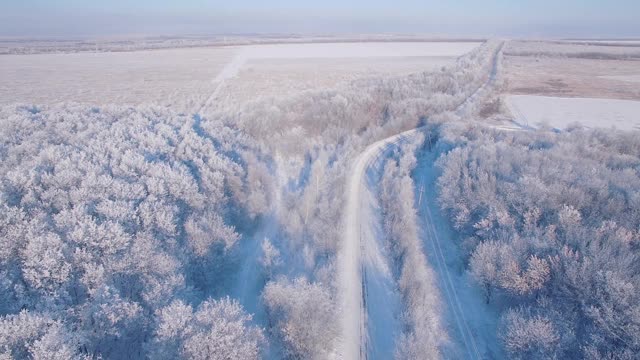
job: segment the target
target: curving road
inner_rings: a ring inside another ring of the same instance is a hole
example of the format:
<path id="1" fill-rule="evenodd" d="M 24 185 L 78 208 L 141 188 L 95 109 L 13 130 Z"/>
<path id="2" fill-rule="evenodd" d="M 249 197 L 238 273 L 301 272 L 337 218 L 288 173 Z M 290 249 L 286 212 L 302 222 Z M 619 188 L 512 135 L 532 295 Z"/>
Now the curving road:
<path id="1" fill-rule="evenodd" d="M 357 158 L 350 174 L 346 192 L 347 200 L 344 223 L 343 246 L 338 256 L 339 289 L 342 296 L 341 307 L 343 311 L 341 322 L 343 333 L 341 355 L 343 359 L 366 359 L 368 354 L 367 310 L 365 306 L 367 299 L 367 282 L 363 280 L 365 262 L 361 256 L 366 252 L 367 259 L 366 263 L 379 270 L 379 274 L 386 277 L 391 275 L 382 259 L 381 250 L 372 240 L 372 231 L 367 227 L 372 224 L 369 218 L 371 212 L 362 210 L 371 208 L 373 199 L 370 195 L 366 180 L 366 173 L 373 163 L 402 142 L 418 132 L 418 128 L 379 141 L 370 145 Z M 362 216 L 365 211 L 367 216 Z M 369 281 L 375 280 L 371 277 Z"/>
<path id="2" fill-rule="evenodd" d="M 338 288 L 342 313 L 341 325 L 342 333 L 339 355 L 344 359 L 365 359 L 369 356 L 370 350 L 374 344 L 369 344 L 368 313 L 368 288 L 374 280 L 374 276 L 368 276 L 366 263 L 373 262 L 378 272 L 374 275 L 386 277 L 384 260 L 379 259 L 382 251 L 371 238 L 375 231 L 369 228 L 373 223 L 370 218 L 373 201 L 367 182 L 367 173 L 376 162 L 403 142 L 415 136 L 423 128 L 418 128 L 398 134 L 371 144 L 356 158 L 348 180 L 345 196 L 347 200 L 345 212 L 343 240 L 338 256 Z M 493 55 L 492 68 L 487 81 L 456 108 L 456 114 L 460 115 L 480 96 L 495 83 L 498 71 L 500 53 L 504 44 L 500 44 Z M 363 254 L 368 258 L 363 261 Z M 379 302 L 380 299 L 371 299 Z"/>

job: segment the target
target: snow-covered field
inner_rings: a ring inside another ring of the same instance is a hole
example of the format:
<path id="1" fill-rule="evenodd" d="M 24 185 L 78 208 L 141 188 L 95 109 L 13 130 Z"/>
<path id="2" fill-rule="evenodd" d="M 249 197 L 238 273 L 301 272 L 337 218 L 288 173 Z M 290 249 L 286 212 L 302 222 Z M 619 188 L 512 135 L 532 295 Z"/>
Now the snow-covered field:
<path id="1" fill-rule="evenodd" d="M 592 44 L 611 45 L 609 44 L 618 45 L 640 45 L 640 40 L 617 40 L 595 39 L 591 40 L 587 39 L 582 39 L 584 40 L 568 40 L 564 42 L 573 43 L 587 44 L 594 43 Z"/>
<path id="2" fill-rule="evenodd" d="M 528 56 L 514 56 L 506 55 L 503 62 L 504 66 L 503 75 L 506 81 L 505 93 L 513 94 L 570 97 L 605 98 L 635 100 L 640 100 L 640 87 L 634 82 L 622 80 L 638 74 L 638 62 L 634 60 L 619 60 L 557 57 L 532 55 Z"/>
<path id="3" fill-rule="evenodd" d="M 351 43 L 323 43 L 258 45 L 246 47 L 242 49 L 248 58 L 256 59 L 275 58 L 285 59 L 298 58 L 367 58 L 374 57 L 443 56 L 459 56 L 478 46 L 478 42 L 355 42 Z"/>
<path id="4" fill-rule="evenodd" d="M 560 129 L 564 129 L 578 122 L 581 126 L 592 128 L 616 128 L 622 130 L 640 130 L 640 101 L 590 98 L 569 98 L 523 95 L 512 95 L 507 97 L 507 103 L 517 122 L 527 126 L 536 127 L 543 124 Z"/>
<path id="5" fill-rule="evenodd" d="M 452 63 L 455 58 L 478 46 L 478 42 L 346 42 L 338 43 L 279 44 L 151 50 L 128 52 L 10 55 L 0 56 L 0 104 L 22 103 L 51 104 L 62 102 L 76 102 L 100 105 L 105 104 L 134 105 L 152 103 L 174 107 L 181 111 L 195 111 L 215 93 L 222 91 L 221 80 L 226 84 L 221 99 L 238 103 L 254 99 L 258 96 L 274 96 L 287 95 L 306 90 L 332 87 L 341 82 L 368 76 L 400 75 L 435 69 Z"/>
<path id="6" fill-rule="evenodd" d="M 100 37 L 95 39 L 81 38 L 16 38 L 0 36 L 0 54 L 76 53 L 81 52 L 115 52 L 159 49 L 196 48 L 223 46 L 290 44 L 306 44 L 313 43 L 317 44 L 332 43 L 405 42 L 465 42 L 482 41 L 478 38 L 464 39 L 448 39 L 429 37 L 419 35 L 369 34 L 347 35 L 318 35 L 314 36 L 284 35 L 262 35 L 258 34 L 246 35 L 234 35 L 227 34 L 223 35 L 154 36 L 137 36 L 133 35 Z"/>
<path id="7" fill-rule="evenodd" d="M 177 49 L 108 53 L 41 54 L 29 55 L 0 55 L 0 103 L 5 104 L 17 103 L 52 104 L 63 102 L 75 102 L 99 105 L 104 104 L 135 105 L 143 103 L 156 103 L 162 105 L 183 105 L 186 100 L 210 93 L 213 89 L 212 81 L 233 57 L 233 50 L 228 48 L 199 48 L 195 49 Z"/>

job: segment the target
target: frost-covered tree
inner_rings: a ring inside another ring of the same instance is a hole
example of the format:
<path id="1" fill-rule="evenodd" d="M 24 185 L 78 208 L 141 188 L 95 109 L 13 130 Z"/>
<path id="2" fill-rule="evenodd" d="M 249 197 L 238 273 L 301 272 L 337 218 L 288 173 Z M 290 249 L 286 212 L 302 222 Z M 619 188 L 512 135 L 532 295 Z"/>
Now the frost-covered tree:
<path id="1" fill-rule="evenodd" d="M 85 358 L 78 353 L 79 339 L 68 331 L 61 322 L 51 319 L 48 315 L 32 313 L 24 310 L 17 314 L 0 317 L 0 358 L 17 359 L 27 358 L 60 360 Z"/>
<path id="2" fill-rule="evenodd" d="M 557 347 L 559 343 L 560 337 L 557 330 L 549 319 L 541 315 L 533 315 L 525 309 L 517 309 L 513 310 L 508 310 L 503 317 L 503 328 L 502 337 L 506 348 L 510 355 L 515 358 L 534 359 L 546 359 L 559 357 L 558 351 Z"/>
<path id="3" fill-rule="evenodd" d="M 207 360 L 252 359 L 259 359 L 265 339 L 260 329 L 251 324 L 251 316 L 245 313 L 241 306 L 235 301 L 228 298 L 218 300 L 211 299 L 204 302 L 194 312 L 191 306 L 187 305 L 180 301 L 175 301 L 158 312 L 158 323 L 152 353 L 154 358 L 165 359 L 174 359 L 178 358 Z"/>
<path id="4" fill-rule="evenodd" d="M 277 267 L 281 265 L 282 261 L 280 252 L 271 242 L 268 238 L 264 238 L 261 245 L 262 254 L 259 260 L 265 272 L 268 280 L 272 277 L 275 272 Z"/>
<path id="5" fill-rule="evenodd" d="M 24 279 L 35 289 L 47 292 L 54 292 L 69 280 L 71 266 L 66 260 L 65 252 L 69 252 L 58 235 L 54 233 L 46 233 L 39 236 L 36 235 L 29 239 L 22 254 L 23 262 L 22 270 Z"/>
<path id="6" fill-rule="evenodd" d="M 508 248 L 495 241 L 487 241 L 478 245 L 475 249 L 470 259 L 470 267 L 471 273 L 477 281 L 481 283 L 484 289 L 486 303 L 489 303 L 491 299 L 492 289 L 498 283 L 498 279 L 501 273 L 501 259 L 508 257 Z"/>
<path id="7" fill-rule="evenodd" d="M 229 248 L 233 246 L 239 238 L 233 227 L 224 224 L 224 220 L 217 214 L 208 212 L 190 217 L 185 223 L 185 228 L 188 238 L 189 244 L 197 256 L 204 256 L 211 249 L 213 244 L 217 243 L 221 243 L 225 248 Z"/>
<path id="8" fill-rule="evenodd" d="M 415 188 L 411 174 L 417 163 L 415 152 L 425 140 L 418 136 L 415 141 L 402 145 L 398 150 L 398 159 L 389 159 L 384 166 L 382 178 L 380 182 L 380 199 L 386 237 L 386 245 L 391 251 L 394 267 L 398 269 L 396 275 L 404 306 L 402 319 L 404 324 L 403 332 L 398 338 L 395 348 L 395 356 L 399 359 L 410 359 L 419 358 L 436 359 L 441 356 L 441 345 L 447 342 L 446 332 L 442 327 L 440 312 L 440 296 L 434 273 L 428 264 L 419 234 L 419 225 L 415 201 Z"/>

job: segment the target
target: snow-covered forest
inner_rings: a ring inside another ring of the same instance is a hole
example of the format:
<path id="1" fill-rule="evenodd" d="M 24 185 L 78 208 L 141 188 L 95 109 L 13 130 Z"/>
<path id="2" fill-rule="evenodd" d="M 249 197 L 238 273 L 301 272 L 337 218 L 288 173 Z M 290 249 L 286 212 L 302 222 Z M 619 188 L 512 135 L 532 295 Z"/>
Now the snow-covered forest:
<path id="1" fill-rule="evenodd" d="M 578 129 L 561 132 L 546 129 L 534 131 L 506 132 L 470 124 L 458 124 L 441 128 L 438 146 L 443 155 L 438 160 L 442 173 L 438 180 L 440 202 L 460 236 L 459 240 L 468 260 L 468 270 L 484 290 L 485 301 L 502 309 L 500 336 L 510 357 L 530 359 L 568 358 L 605 359 L 634 359 L 640 351 L 640 286 L 638 248 L 640 241 L 640 140 L 636 133 Z"/>
<path id="2" fill-rule="evenodd" d="M 501 86 L 502 41 L 488 41 L 441 69 L 406 76 L 362 78 L 329 90 L 312 90 L 289 96 L 260 98 L 237 107 L 218 105 L 214 96 L 187 112 L 154 105 L 25 104 L 0 106 L 0 358 L 69 359 L 337 359 L 350 357 L 413 359 L 466 358 L 539 358 L 634 359 L 640 351 L 640 288 L 638 249 L 640 242 L 640 139 L 632 132 L 571 128 L 564 132 L 543 127 L 507 131 L 479 120 L 484 112 L 502 112 L 494 91 Z M 474 309 L 487 318 L 482 325 L 470 324 L 459 297 L 476 294 Z M 445 227 L 453 241 L 442 246 Z M 432 178 L 428 192 L 420 177 Z M 449 219 L 436 227 L 433 219 Z M 353 206 L 363 214 L 348 213 Z M 345 333 L 355 327 L 361 334 Z"/>
<path id="3" fill-rule="evenodd" d="M 3 314 L 0 339 L 4 351 L 17 358 L 26 356 L 63 359 L 78 356 L 113 358 L 140 357 L 153 351 L 175 358 L 154 344 L 169 348 L 172 343 L 189 358 L 209 358 L 215 352 L 224 358 L 255 358 L 263 341 L 262 330 L 248 323 L 251 317 L 234 300 L 224 298 L 224 286 L 229 280 L 225 270 L 234 268 L 234 258 L 228 255 L 242 236 L 238 233 L 251 227 L 264 202 L 260 188 L 248 186 L 254 175 L 241 155 L 251 147 L 235 130 L 218 124 L 201 125 L 198 118 L 175 115 L 162 109 L 133 109 L 113 107 L 89 108 L 70 106 L 45 108 L 21 106 L 2 108 L 2 211 L 0 226 L 2 287 L 0 309 Z M 205 344 L 203 337 L 221 342 Z M 185 323 L 189 328 L 175 329 Z"/>

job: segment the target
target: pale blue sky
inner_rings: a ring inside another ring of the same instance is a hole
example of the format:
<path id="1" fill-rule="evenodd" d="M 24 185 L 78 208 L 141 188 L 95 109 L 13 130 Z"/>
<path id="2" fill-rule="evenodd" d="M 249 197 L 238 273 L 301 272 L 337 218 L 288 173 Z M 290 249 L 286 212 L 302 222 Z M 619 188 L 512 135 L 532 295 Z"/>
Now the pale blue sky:
<path id="1" fill-rule="evenodd" d="M 284 0 L 109 0 L 98 1 L 84 0 L 0 0 L 0 36 L 86 36 L 138 34 L 142 35 L 173 34 L 256 33 L 418 33 L 459 36 L 537 36 L 560 37 L 583 36 L 621 37 L 640 36 L 640 0 L 391 0 L 324 0 L 320 1 Z"/>

